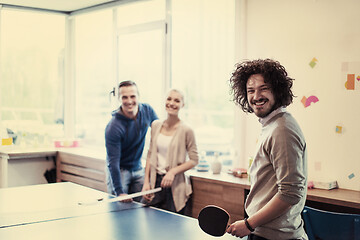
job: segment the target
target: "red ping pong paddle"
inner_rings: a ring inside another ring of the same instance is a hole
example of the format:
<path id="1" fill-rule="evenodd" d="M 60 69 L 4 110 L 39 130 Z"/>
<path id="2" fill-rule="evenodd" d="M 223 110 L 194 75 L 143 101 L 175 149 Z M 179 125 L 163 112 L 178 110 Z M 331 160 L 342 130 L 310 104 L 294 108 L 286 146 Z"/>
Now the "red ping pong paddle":
<path id="1" fill-rule="evenodd" d="M 201 229 L 208 234 L 214 236 L 218 237 L 224 235 L 228 227 L 230 219 L 230 216 L 228 212 L 222 208 L 214 205 L 208 205 L 201 210 L 198 216 L 198 222 Z"/>

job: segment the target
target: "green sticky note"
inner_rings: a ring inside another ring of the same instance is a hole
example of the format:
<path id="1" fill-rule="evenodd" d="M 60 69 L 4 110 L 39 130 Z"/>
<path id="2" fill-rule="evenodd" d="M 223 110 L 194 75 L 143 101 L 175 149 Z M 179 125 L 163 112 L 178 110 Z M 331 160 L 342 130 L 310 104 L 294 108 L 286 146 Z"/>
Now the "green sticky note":
<path id="1" fill-rule="evenodd" d="M 308 64 L 313 68 L 314 68 L 316 64 L 316 62 L 312 61 Z"/>

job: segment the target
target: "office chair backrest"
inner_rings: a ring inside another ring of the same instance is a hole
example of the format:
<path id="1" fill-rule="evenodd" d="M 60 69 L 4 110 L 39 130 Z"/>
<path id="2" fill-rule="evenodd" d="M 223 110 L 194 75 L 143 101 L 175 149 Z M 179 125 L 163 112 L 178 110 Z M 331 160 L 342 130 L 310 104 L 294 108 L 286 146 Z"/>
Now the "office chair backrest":
<path id="1" fill-rule="evenodd" d="M 302 214 L 305 224 L 305 229 L 310 240 L 360 240 L 360 215 L 356 214 L 338 213 L 320 210 L 305 206 Z"/>

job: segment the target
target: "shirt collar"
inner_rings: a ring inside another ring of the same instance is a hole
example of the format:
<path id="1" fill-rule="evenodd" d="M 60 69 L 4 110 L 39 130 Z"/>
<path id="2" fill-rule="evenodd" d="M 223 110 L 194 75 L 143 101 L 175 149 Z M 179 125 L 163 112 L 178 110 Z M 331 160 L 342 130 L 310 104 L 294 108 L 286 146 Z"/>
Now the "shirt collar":
<path id="1" fill-rule="evenodd" d="M 280 107 L 278 108 L 270 113 L 270 114 L 263 118 L 259 118 L 259 122 L 264 126 L 268 121 L 278 114 L 283 112 L 287 112 L 286 107 Z"/>

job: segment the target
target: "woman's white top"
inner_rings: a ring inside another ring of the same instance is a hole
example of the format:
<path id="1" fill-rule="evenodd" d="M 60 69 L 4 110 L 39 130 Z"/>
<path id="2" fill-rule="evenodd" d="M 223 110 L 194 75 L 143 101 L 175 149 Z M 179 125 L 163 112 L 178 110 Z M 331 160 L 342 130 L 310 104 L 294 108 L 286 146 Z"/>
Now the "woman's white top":
<path id="1" fill-rule="evenodd" d="M 157 153 L 158 158 L 157 173 L 162 174 L 166 174 L 167 170 L 166 172 L 167 167 L 168 169 L 169 163 L 167 159 L 167 154 L 169 145 L 173 136 L 167 136 L 161 133 L 160 133 L 157 140 Z"/>

